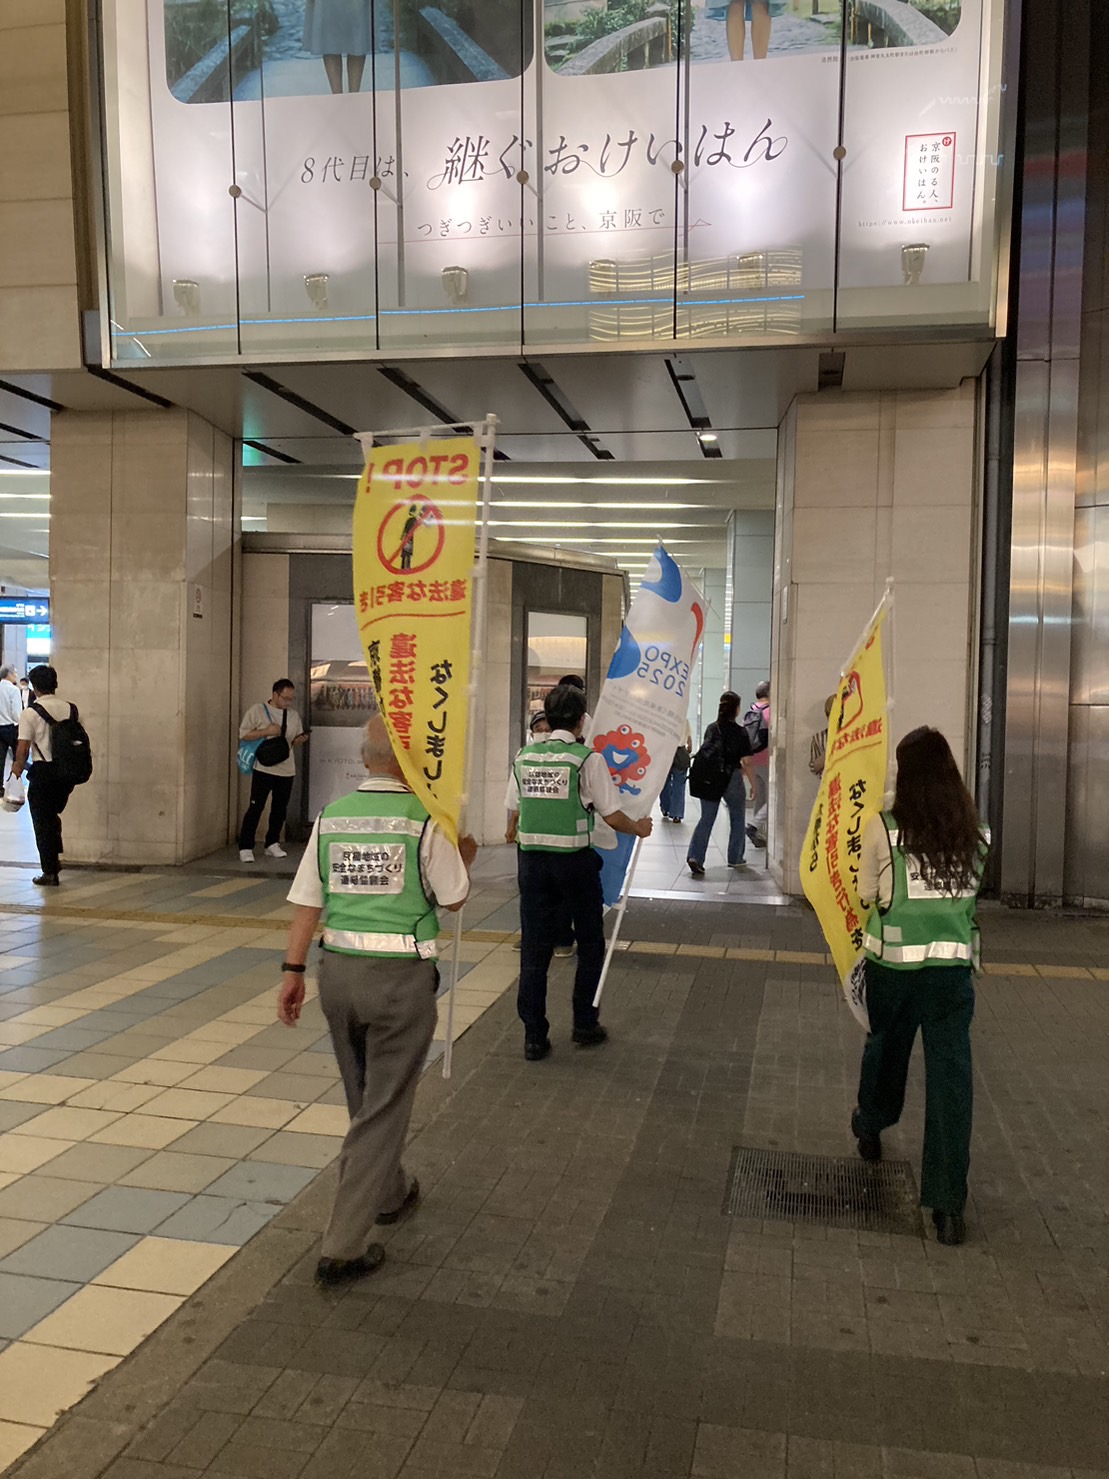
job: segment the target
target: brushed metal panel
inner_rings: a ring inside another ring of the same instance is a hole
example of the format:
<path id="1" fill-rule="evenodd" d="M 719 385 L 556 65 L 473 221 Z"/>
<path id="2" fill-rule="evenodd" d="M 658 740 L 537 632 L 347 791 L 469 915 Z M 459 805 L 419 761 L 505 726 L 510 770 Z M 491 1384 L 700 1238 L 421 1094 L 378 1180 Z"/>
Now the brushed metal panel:
<path id="1" fill-rule="evenodd" d="M 1041 599 L 1043 519 L 1050 368 L 1045 361 L 1018 361 L 1015 389 L 1013 476 L 1005 751 L 1005 801 L 1001 885 L 1004 894 L 1018 900 L 1032 900 L 1035 876 L 1034 791 L 1037 738 L 1039 656 L 1042 616 Z"/>
<path id="2" fill-rule="evenodd" d="M 1073 704 L 1109 704 L 1109 505 L 1078 509 L 1075 521 L 1073 654 L 1071 696 Z"/>
<path id="3" fill-rule="evenodd" d="M 1068 899 L 1087 904 L 1109 904 L 1109 827 L 1105 824 L 1109 814 L 1109 705 L 1075 709 L 1072 739 L 1073 776 L 1068 803 Z"/>
<path id="4" fill-rule="evenodd" d="M 1063 891 L 1068 717 L 1070 697 L 1072 648 L 1075 497 L 1077 470 L 1078 359 L 1054 358 L 1050 369 L 1046 484 L 1043 511 L 1042 582 L 1035 790 L 1036 810 L 1036 895 L 1043 900 L 1061 899 Z"/>

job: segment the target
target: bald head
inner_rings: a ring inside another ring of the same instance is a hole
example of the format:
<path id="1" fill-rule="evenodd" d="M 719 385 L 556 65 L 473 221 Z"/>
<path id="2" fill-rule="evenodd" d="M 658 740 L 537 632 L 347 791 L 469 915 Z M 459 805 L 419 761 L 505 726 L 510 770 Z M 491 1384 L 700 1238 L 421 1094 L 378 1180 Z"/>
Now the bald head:
<path id="1" fill-rule="evenodd" d="M 361 747 L 361 757 L 365 767 L 370 774 L 391 776 L 403 780 L 403 773 L 393 751 L 385 723 L 381 715 L 377 714 L 367 722 L 364 728 Z"/>

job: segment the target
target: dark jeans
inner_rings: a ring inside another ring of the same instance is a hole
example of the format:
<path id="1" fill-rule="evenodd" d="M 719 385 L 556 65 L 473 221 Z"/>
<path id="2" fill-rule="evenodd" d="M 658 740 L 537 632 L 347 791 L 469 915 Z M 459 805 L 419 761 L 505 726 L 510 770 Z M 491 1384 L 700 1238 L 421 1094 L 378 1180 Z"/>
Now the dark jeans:
<path id="1" fill-rule="evenodd" d="M 520 892 L 521 962 L 517 1006 L 528 1040 L 543 1041 L 548 1035 L 549 1023 L 545 1014 L 548 971 L 552 955 L 569 918 L 577 942 L 578 953 L 573 998 L 573 1023 L 576 1030 L 593 1026 L 600 1015 L 592 1003 L 603 965 L 605 950 L 602 891 L 600 881 L 601 859 L 591 847 L 563 854 L 521 850 L 518 855 Z"/>
<path id="2" fill-rule="evenodd" d="M 680 771 L 672 767 L 667 776 L 660 794 L 660 807 L 662 814 L 680 821 L 684 819 L 688 771 Z"/>
<path id="3" fill-rule="evenodd" d="M 721 798 L 729 813 L 729 834 L 727 848 L 727 861 L 730 867 L 744 861 L 746 844 L 745 823 L 746 793 L 741 769 L 737 765 Z M 688 858 L 703 865 L 712 831 L 719 809 L 721 801 L 701 799 L 701 817 L 697 824 L 689 847 Z"/>
<path id="4" fill-rule="evenodd" d="M 6 778 L 8 757 L 10 752 L 14 762 L 14 755 L 18 738 L 18 726 L 13 724 L 2 724 L 0 728 L 0 789 L 2 789 Z"/>
<path id="5" fill-rule="evenodd" d="M 241 850 L 253 850 L 259 822 L 267 801 L 271 801 L 265 846 L 272 846 L 279 841 L 285 821 L 292 788 L 295 776 L 277 776 L 254 770 L 252 774 L 250 801 L 241 825 L 238 845 Z"/>
<path id="6" fill-rule="evenodd" d="M 73 783 L 60 778 L 53 763 L 39 760 L 30 766 L 27 776 L 27 801 L 30 811 L 43 874 L 53 875 L 59 871 L 59 858 L 62 848 L 62 831 L 60 817 L 66 806 L 73 789 Z"/>
<path id="7" fill-rule="evenodd" d="M 966 965 L 934 966 L 898 971 L 869 960 L 866 966 L 867 1002 L 871 1027 L 864 1049 L 859 1083 L 857 1128 L 864 1134 L 877 1134 L 898 1122 L 903 1109 L 908 1068 L 918 1028 L 922 1031 L 926 1079 L 926 1102 L 920 1204 L 938 1211 L 962 1215 L 966 1203 L 972 1116 L 972 1072 L 970 1030 L 975 1002 L 971 968 Z"/>

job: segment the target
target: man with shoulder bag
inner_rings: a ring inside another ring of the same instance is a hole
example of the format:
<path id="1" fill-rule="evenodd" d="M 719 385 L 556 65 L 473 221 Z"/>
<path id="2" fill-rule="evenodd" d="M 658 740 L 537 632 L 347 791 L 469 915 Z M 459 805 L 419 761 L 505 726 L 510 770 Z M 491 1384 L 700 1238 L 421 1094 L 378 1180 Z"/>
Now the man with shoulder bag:
<path id="1" fill-rule="evenodd" d="M 20 717 L 15 761 L 10 780 L 18 783 L 30 759 L 31 763 L 26 802 L 30 809 L 42 871 L 32 882 L 41 887 L 58 886 L 62 840 L 61 816 L 75 787 L 87 781 L 92 773 L 91 749 L 76 706 L 57 696 L 57 674 L 52 666 L 38 665 L 28 674 L 32 699 Z"/>
<path id="2" fill-rule="evenodd" d="M 241 862 L 253 863 L 257 828 L 268 800 L 270 808 L 265 843 L 265 856 L 280 859 L 287 855 L 280 842 L 296 772 L 294 753 L 297 746 L 304 743 L 308 736 L 297 712 L 292 706 L 295 698 L 295 686 L 291 679 L 283 678 L 274 683 L 270 702 L 256 704 L 245 713 L 239 731 L 240 753 L 254 743 L 250 800 L 240 828 L 238 843 Z"/>

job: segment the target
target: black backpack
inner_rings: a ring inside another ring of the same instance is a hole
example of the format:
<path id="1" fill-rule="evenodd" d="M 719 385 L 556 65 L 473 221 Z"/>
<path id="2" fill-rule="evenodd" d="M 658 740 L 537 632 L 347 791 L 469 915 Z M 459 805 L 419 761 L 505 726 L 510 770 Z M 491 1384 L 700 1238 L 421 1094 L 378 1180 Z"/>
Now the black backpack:
<path id="1" fill-rule="evenodd" d="M 703 744 L 693 758 L 689 773 L 689 793 L 693 798 L 718 801 L 722 798 L 734 770 L 725 757 L 722 740 L 718 733 Z"/>
<path id="2" fill-rule="evenodd" d="M 28 705 L 49 725 L 52 761 L 60 778 L 72 785 L 79 785 L 89 781 L 93 770 L 90 741 L 86 731 L 80 721 L 77 707 L 71 703 L 69 716 L 64 719 L 55 719 L 37 701 Z"/>
<path id="3" fill-rule="evenodd" d="M 767 750 L 769 741 L 766 710 L 753 705 L 746 712 L 742 721 L 750 742 L 752 755 Z"/>

